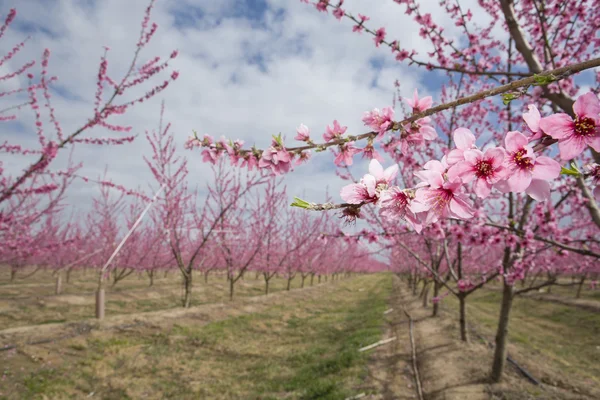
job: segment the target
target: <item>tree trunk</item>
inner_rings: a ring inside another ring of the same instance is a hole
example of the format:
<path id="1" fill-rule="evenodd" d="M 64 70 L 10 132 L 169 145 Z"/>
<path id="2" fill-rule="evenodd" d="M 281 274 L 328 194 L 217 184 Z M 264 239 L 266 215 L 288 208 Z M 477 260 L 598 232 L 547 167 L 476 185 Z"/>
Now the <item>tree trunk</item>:
<path id="1" fill-rule="evenodd" d="M 503 287 L 503 294 L 499 320 L 495 342 L 495 348 L 491 376 L 491 380 L 495 383 L 500 382 L 502 378 L 507 356 L 507 352 L 508 330 L 510 318 L 510 313 L 512 305 L 514 293 L 513 287 L 504 282 Z"/>
<path id="2" fill-rule="evenodd" d="M 150 282 L 149 285 L 151 288 L 154 284 L 154 277 L 155 271 L 153 270 L 152 269 L 149 273 Z"/>
<path id="3" fill-rule="evenodd" d="M 287 282 L 287 286 L 286 290 L 289 291 L 291 287 L 291 282 L 293 278 L 294 277 L 288 277 Z"/>
<path id="4" fill-rule="evenodd" d="M 322 283 L 321 282 L 321 275 L 318 275 L 318 284 Z"/>
<path id="5" fill-rule="evenodd" d="M 305 280 L 307 276 L 302 275 L 301 288 L 304 288 Z"/>
<path id="6" fill-rule="evenodd" d="M 423 307 L 427 307 L 428 305 L 428 301 L 429 285 L 426 283 L 423 289 Z"/>
<path id="7" fill-rule="evenodd" d="M 208 276 L 210 271 L 208 270 L 204 272 L 204 279 L 205 283 L 208 283 Z"/>
<path id="8" fill-rule="evenodd" d="M 313 283 L 315 274 L 313 273 L 312 272 L 310 282 L 310 286 L 313 286 Z"/>
<path id="9" fill-rule="evenodd" d="M 234 291 L 234 287 L 235 281 L 233 277 L 230 277 L 229 281 L 230 285 L 230 294 L 229 292 L 230 301 L 234 300 L 233 299 Z"/>
<path id="10" fill-rule="evenodd" d="M 10 282 L 14 282 L 14 281 L 16 277 L 17 272 L 17 268 L 13 267 L 11 269 L 10 278 Z"/>
<path id="11" fill-rule="evenodd" d="M 184 287 L 185 289 L 183 301 L 183 307 L 186 308 L 190 308 L 191 306 L 192 284 L 192 270 L 190 267 L 183 276 L 184 278 Z"/>
<path id="12" fill-rule="evenodd" d="M 62 290 L 62 275 L 60 271 L 59 271 L 56 278 L 55 293 L 56 295 L 60 295 Z"/>
<path id="13" fill-rule="evenodd" d="M 69 268 L 66 273 L 66 283 L 69 284 L 70 282 L 70 275 L 72 271 L 72 268 Z"/>
<path id="14" fill-rule="evenodd" d="M 579 282 L 578 287 L 576 294 L 576 298 L 579 299 L 580 297 L 582 288 L 586 278 L 586 275 L 585 275 L 583 276 L 582 276 Z"/>
<path id="15" fill-rule="evenodd" d="M 413 296 L 416 296 L 417 294 L 418 284 L 419 282 L 416 278 L 413 282 L 412 292 Z"/>
<path id="16" fill-rule="evenodd" d="M 269 285 L 270 279 L 266 279 L 265 277 L 265 295 L 268 295 L 269 293 Z"/>
<path id="17" fill-rule="evenodd" d="M 436 299 L 436 301 L 433 305 L 433 309 L 432 316 L 434 316 L 434 317 L 438 315 L 439 307 L 439 302 L 437 298 L 439 295 L 440 284 L 439 284 L 437 280 L 434 280 L 434 290 L 433 295 Z"/>
<path id="18" fill-rule="evenodd" d="M 461 340 L 465 342 L 469 342 L 469 338 L 467 329 L 466 318 L 466 297 L 463 293 L 459 293 L 459 310 L 460 318 L 459 316 L 460 326 L 460 330 Z"/>
<path id="19" fill-rule="evenodd" d="M 95 312 L 96 318 L 100 320 L 104 319 L 105 313 L 105 300 L 104 277 L 104 272 L 100 271 L 98 286 L 96 293 L 96 297 Z"/>

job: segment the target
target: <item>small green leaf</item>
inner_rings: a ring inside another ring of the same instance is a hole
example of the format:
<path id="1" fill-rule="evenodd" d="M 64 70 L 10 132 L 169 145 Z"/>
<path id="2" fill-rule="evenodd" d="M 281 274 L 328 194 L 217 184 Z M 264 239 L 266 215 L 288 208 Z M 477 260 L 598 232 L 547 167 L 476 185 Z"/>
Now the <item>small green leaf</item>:
<path id="1" fill-rule="evenodd" d="M 554 75 L 550 74 L 551 75 L 535 75 L 534 78 L 536 82 L 534 85 L 539 86 L 547 85 L 553 82 L 557 79 Z"/>
<path id="2" fill-rule="evenodd" d="M 574 176 L 578 176 L 581 174 L 580 171 L 575 168 L 576 169 L 570 169 L 563 167 L 561 167 L 561 174 L 566 175 Z"/>
<path id="3" fill-rule="evenodd" d="M 293 207 L 297 207 L 301 208 L 306 209 L 310 208 L 310 203 L 297 197 L 294 197 L 294 202 L 290 205 Z"/>
<path id="4" fill-rule="evenodd" d="M 507 105 L 512 101 L 519 98 L 520 96 L 519 94 L 513 93 L 506 93 L 502 95 L 503 99 L 503 104 L 506 105 Z"/>

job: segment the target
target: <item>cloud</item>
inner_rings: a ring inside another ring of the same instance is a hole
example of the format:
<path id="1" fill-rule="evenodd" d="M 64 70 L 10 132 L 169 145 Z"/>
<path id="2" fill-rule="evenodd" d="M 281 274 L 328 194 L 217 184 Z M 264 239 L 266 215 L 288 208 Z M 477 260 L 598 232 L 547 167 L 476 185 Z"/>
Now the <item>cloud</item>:
<path id="1" fill-rule="evenodd" d="M 181 54 L 171 65 L 181 76 L 161 95 L 134 107 L 124 116 L 115 118 L 113 122 L 132 126 L 140 136 L 134 143 L 121 146 L 77 146 L 73 159 L 84 164 L 81 174 L 94 178 L 102 174 L 107 165 L 109 178 L 127 187 L 146 187 L 153 180 L 141 156 L 151 154 L 142 132 L 157 128 L 161 99 L 166 102 L 166 120 L 171 122 L 181 154 L 189 158 L 191 186 L 204 185 L 211 179 L 209 166 L 201 162 L 199 152 L 184 151 L 183 144 L 194 128 L 201 134 L 239 138 L 263 148 L 269 144 L 271 135 L 281 132 L 289 139 L 293 138 L 297 126 L 302 122 L 311 128 L 313 137 L 320 139 L 326 125 L 337 119 L 353 133 L 366 132 L 361 121 L 362 112 L 391 105 L 394 92 L 393 80 L 400 79 L 403 95 L 409 95 L 417 86 L 422 94 L 435 94 L 437 90 L 422 79 L 422 70 L 397 63 L 388 48 L 376 49 L 371 35 L 352 33 L 350 20 L 339 21 L 299 1 L 281 0 L 257 1 L 210 0 L 158 1 L 151 18 L 159 24 L 159 30 L 141 57 L 142 62 L 158 55 L 165 59 L 176 48 Z M 1 40 L 3 47 L 17 43 L 28 35 L 32 36 L 23 52 L 2 71 L 15 70 L 26 60 L 39 59 L 45 47 L 52 50 L 49 73 L 60 78 L 53 92 L 53 102 L 65 132 L 72 132 L 91 117 L 96 77 L 104 46 L 108 46 L 109 75 L 117 80 L 128 69 L 139 33 L 141 17 L 148 2 L 144 0 L 61 1 L 33 0 L 4 0 L 0 12 L 4 16 L 12 6 L 18 9 L 17 22 Z M 368 14 L 372 27 L 386 26 L 389 38 L 399 38 L 404 45 L 428 51 L 428 44 L 419 36 L 414 21 L 395 3 L 357 0 L 345 5 L 350 12 Z M 322 201 L 327 187 L 335 199 L 345 182 L 335 176 L 331 155 L 327 152 L 312 156 L 318 161 L 299 167 L 286 178 L 289 197 L 304 193 L 309 200 Z M 19 116 L 20 124 L 4 125 L 0 139 L 36 148 L 33 113 L 25 109 Z M 76 183 L 69 191 L 70 202 L 83 212 L 90 208 L 92 196 L 99 191 L 85 183 Z M 26 157 L 6 157 L 5 168 L 15 174 L 25 166 Z M 367 162 L 357 159 L 353 170 L 358 177 L 366 171 Z M 94 129 L 90 134 L 94 136 L 116 136 L 110 132 Z M 127 99 L 143 94 L 149 85 L 132 91 Z M 457 36 L 458 30 L 449 22 L 446 33 Z M 442 11 L 436 6 L 434 18 L 443 18 Z M 46 123 L 47 134 L 51 135 L 51 125 Z M 65 165 L 64 156 L 57 165 Z M 1 99 L 0 110 L 7 103 Z"/>

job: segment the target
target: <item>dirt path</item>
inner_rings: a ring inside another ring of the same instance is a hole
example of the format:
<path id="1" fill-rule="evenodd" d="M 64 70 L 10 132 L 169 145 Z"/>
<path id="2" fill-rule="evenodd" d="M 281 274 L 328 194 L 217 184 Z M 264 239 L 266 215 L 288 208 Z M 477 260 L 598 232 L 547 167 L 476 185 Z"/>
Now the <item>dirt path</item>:
<path id="1" fill-rule="evenodd" d="M 373 351 L 369 364 L 369 380 L 373 384 L 376 395 L 372 395 L 367 399 L 380 400 L 409 399 L 416 398 L 415 382 L 412 367 L 411 348 L 408 327 L 408 320 L 403 312 L 402 306 L 407 301 L 402 297 L 402 293 L 399 289 L 399 280 L 394 276 L 393 291 L 389 303 L 389 308 L 386 315 L 386 328 L 383 337 L 387 338 L 396 337 L 396 340 Z"/>

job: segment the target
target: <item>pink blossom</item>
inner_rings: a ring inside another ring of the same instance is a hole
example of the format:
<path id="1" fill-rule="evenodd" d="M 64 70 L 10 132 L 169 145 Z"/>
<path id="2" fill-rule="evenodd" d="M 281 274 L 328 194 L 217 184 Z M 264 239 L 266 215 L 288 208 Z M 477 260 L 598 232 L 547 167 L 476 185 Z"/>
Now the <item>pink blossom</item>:
<path id="1" fill-rule="evenodd" d="M 579 97 L 575 102 L 573 106 L 573 110 L 576 116 L 574 120 L 568 115 L 564 113 L 555 114 L 541 119 L 540 124 L 541 129 L 547 134 L 553 138 L 558 140 L 558 145 L 561 159 L 566 160 L 571 160 L 583 152 L 588 145 L 597 151 L 600 151 L 600 101 L 594 93 L 590 92 Z"/>
<path id="2" fill-rule="evenodd" d="M 340 151 L 336 155 L 334 162 L 337 167 L 343 164 L 349 166 L 353 164 L 353 156 L 361 152 L 361 149 L 355 147 L 353 142 L 348 142 L 338 146 Z"/>
<path id="3" fill-rule="evenodd" d="M 453 133 L 453 139 L 455 144 L 457 148 L 450 151 L 447 156 L 447 161 L 449 165 L 452 165 L 462 161 L 464 161 L 464 151 L 472 149 L 476 149 L 475 143 L 476 139 L 473 133 L 469 129 L 463 128 L 457 128 Z"/>
<path id="4" fill-rule="evenodd" d="M 259 161 L 258 166 L 261 168 L 270 168 L 272 172 L 276 175 L 287 173 L 291 168 L 291 159 L 290 155 L 281 144 L 281 143 L 274 139 L 272 145 L 268 149 L 264 150 Z"/>
<path id="5" fill-rule="evenodd" d="M 375 178 L 376 186 L 386 186 L 384 187 L 379 187 L 379 190 L 385 190 L 390 183 L 394 180 L 398 173 L 398 165 L 396 164 L 387 168 L 384 170 L 382 166 L 379 161 L 373 159 L 369 164 L 369 174 Z"/>
<path id="6" fill-rule="evenodd" d="M 378 138 L 385 134 L 385 132 L 391 128 L 393 124 L 394 110 L 390 107 L 386 107 L 381 111 L 377 108 L 376 108 L 369 112 L 364 112 L 362 120 L 366 126 L 368 126 L 376 132 L 378 132 Z"/>
<path id="7" fill-rule="evenodd" d="M 347 128 L 347 126 L 341 126 L 337 120 L 333 120 L 333 126 L 329 126 L 329 124 L 326 128 L 326 133 L 323 134 L 323 138 L 324 138 L 326 142 L 328 142 L 332 140 L 341 138 L 344 133 L 346 132 Z"/>
<path id="8" fill-rule="evenodd" d="M 375 192 L 375 183 L 373 179 L 373 181 L 365 182 L 363 178 L 360 183 L 350 184 L 345 186 L 341 189 L 340 194 L 341 198 L 347 203 L 352 204 L 371 203 L 376 201 Z"/>
<path id="9" fill-rule="evenodd" d="M 593 193 L 594 197 L 596 201 L 600 201 L 600 165 L 595 163 L 583 166 L 586 174 L 592 177 L 592 182 L 595 186 Z"/>
<path id="10" fill-rule="evenodd" d="M 452 181 L 445 181 L 441 172 L 435 169 L 415 172 L 415 176 L 425 180 L 429 186 L 417 189 L 414 200 L 409 207 L 415 213 L 425 213 L 425 224 L 428 225 L 436 222 L 440 219 L 450 217 L 461 219 L 468 219 L 473 217 L 473 210 L 468 201 L 468 197 L 463 192 L 463 187 L 462 182 L 459 178 Z"/>
<path id="11" fill-rule="evenodd" d="M 405 192 L 398 187 L 393 187 L 383 192 L 382 192 L 379 203 L 380 207 L 380 215 L 385 219 L 392 222 L 401 219 L 406 220 L 418 233 L 421 231 L 422 227 L 415 214 L 410 210 L 409 206 L 412 198 Z"/>
<path id="12" fill-rule="evenodd" d="M 302 141 L 306 142 L 310 140 L 310 131 L 308 127 L 303 124 L 301 124 L 297 129 L 297 135 L 293 138 L 296 140 Z"/>
<path id="13" fill-rule="evenodd" d="M 217 162 L 219 156 L 219 152 L 215 144 L 211 144 L 201 152 L 203 162 L 209 162 L 213 164 L 216 164 L 216 160 Z"/>
<path id="14" fill-rule="evenodd" d="M 383 191 L 387 190 L 388 186 L 395 178 L 398 172 L 398 165 L 394 165 L 384 170 L 382 166 L 378 161 L 373 159 L 369 165 L 369 173 L 364 175 L 360 182 L 361 183 L 346 185 L 341 191 L 341 196 L 344 201 L 351 204 L 359 204 L 364 202 L 368 203 L 377 201 Z"/>
<path id="15" fill-rule="evenodd" d="M 295 161 L 295 165 L 299 165 L 309 160 L 311 156 L 311 151 L 309 150 L 304 151 L 300 152 L 298 159 Z"/>
<path id="16" fill-rule="evenodd" d="M 486 149 L 485 153 L 479 150 L 466 150 L 464 153 L 464 161 L 458 163 L 451 167 L 448 172 L 448 176 L 450 180 L 459 177 L 464 183 L 468 183 L 475 179 L 474 190 L 476 195 L 481 198 L 488 197 L 494 184 L 505 178 L 506 169 L 503 165 L 505 154 L 503 148 L 494 148 Z"/>
<path id="17" fill-rule="evenodd" d="M 384 160 L 383 159 L 379 153 L 378 153 L 374 147 L 372 142 L 369 142 L 362 150 L 363 154 L 363 158 L 375 159 L 376 160 L 380 162 Z"/>
<path id="18" fill-rule="evenodd" d="M 243 159 L 242 163 L 239 168 L 242 168 L 247 167 L 249 171 L 251 171 L 255 168 L 259 169 L 258 168 L 258 161 L 254 154 L 248 154 L 247 156 L 243 157 Z"/>
<path id="19" fill-rule="evenodd" d="M 374 40 L 376 47 L 379 47 L 381 43 L 385 40 L 386 32 L 385 28 L 383 27 L 382 27 L 377 30 L 375 35 Z"/>
<path id="20" fill-rule="evenodd" d="M 502 191 L 521 192 L 525 192 L 537 201 L 543 201 L 550 197 L 550 187 L 547 181 L 558 178 L 561 169 L 560 164 L 548 157 L 544 156 L 535 156 L 533 149 L 528 143 L 527 137 L 518 131 L 512 131 L 507 133 L 505 140 L 505 145 L 507 152 L 507 172 L 508 180 L 497 183 L 496 187 Z"/>
<path id="21" fill-rule="evenodd" d="M 333 15 L 334 15 L 336 19 L 341 20 L 345 14 L 344 10 L 340 7 L 338 7 L 333 11 Z"/>
<path id="22" fill-rule="evenodd" d="M 427 116 L 426 118 L 422 118 L 414 122 L 410 125 L 404 127 L 405 132 L 402 133 L 399 145 L 400 145 L 400 151 L 405 155 L 409 155 L 409 145 L 418 146 L 423 144 L 425 140 L 435 140 L 438 136 L 436 130 L 431 124 L 431 119 Z"/>
<path id="23" fill-rule="evenodd" d="M 318 11 L 325 12 L 327 12 L 327 6 L 329 5 L 329 1 L 327 0 L 319 0 L 315 5 Z"/>
<path id="24" fill-rule="evenodd" d="M 527 126 L 533 135 L 528 139 L 531 141 L 539 139 L 543 136 L 543 132 L 540 128 L 540 124 L 541 116 L 538 109 L 535 105 L 529 105 L 528 107 L 529 111 L 523 114 L 523 118 Z"/>
<path id="25" fill-rule="evenodd" d="M 419 98 L 417 89 L 416 88 L 413 95 L 413 99 L 405 98 L 406 102 L 413 108 L 413 113 L 417 113 L 422 112 L 430 108 L 431 108 L 433 101 L 431 96 L 427 96 L 421 99 Z"/>

